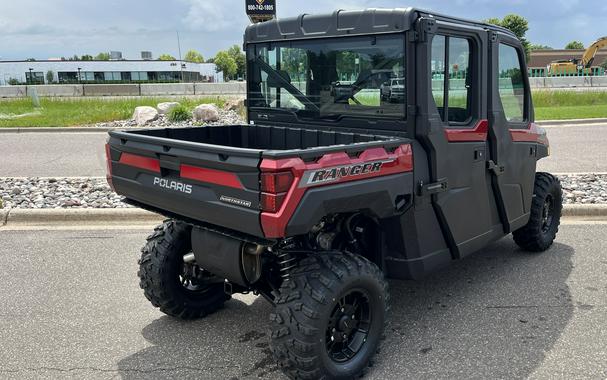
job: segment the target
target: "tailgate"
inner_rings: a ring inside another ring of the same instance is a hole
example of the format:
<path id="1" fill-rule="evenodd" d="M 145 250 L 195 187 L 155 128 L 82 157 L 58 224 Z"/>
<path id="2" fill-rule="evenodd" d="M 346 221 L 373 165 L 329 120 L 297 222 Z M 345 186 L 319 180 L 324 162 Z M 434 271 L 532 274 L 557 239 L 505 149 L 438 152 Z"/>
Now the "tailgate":
<path id="1" fill-rule="evenodd" d="M 107 146 L 109 180 L 117 193 L 130 199 L 151 207 L 196 220 L 233 229 L 257 236 L 264 237 L 260 224 L 260 215 L 259 170 L 261 151 L 254 149 L 238 148 L 181 141 L 159 137 L 142 135 L 125 132 L 111 131 Z"/>

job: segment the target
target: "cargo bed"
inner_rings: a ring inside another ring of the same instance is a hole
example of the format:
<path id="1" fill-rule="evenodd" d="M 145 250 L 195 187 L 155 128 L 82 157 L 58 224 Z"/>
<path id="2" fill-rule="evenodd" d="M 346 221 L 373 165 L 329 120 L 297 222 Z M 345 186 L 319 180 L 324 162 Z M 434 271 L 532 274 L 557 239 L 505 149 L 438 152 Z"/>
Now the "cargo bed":
<path id="1" fill-rule="evenodd" d="M 109 180 L 117 193 L 144 206 L 189 219 L 236 230 L 259 237 L 265 236 L 260 220 L 262 211 L 268 211 L 266 202 L 284 198 L 290 189 L 277 189 L 274 200 L 264 195 L 266 190 L 261 188 L 262 167 L 295 159 L 303 165 L 329 155 L 355 159 L 361 152 L 368 151 L 389 153 L 400 146 L 406 139 L 371 134 L 269 126 L 227 125 L 223 126 L 181 128 L 147 129 L 132 131 L 111 131 L 107 146 Z M 273 204 L 277 209 L 268 210 L 277 213 L 281 212 L 279 205 Z"/>

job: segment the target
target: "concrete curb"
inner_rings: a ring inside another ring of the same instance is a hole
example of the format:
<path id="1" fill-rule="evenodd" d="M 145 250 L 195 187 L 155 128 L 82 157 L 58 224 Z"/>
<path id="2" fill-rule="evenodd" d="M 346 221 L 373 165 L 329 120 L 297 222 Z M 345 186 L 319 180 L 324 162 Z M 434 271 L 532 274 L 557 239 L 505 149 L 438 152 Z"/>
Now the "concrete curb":
<path id="1" fill-rule="evenodd" d="M 108 226 L 153 224 L 158 223 L 165 218 L 161 215 L 140 209 L 132 208 L 124 209 L 9 209 L 0 209 L 0 226 L 7 226 L 11 227 L 20 226 L 43 226 L 85 225 Z M 607 221 L 607 204 L 599 205 L 565 205 L 562 214 L 564 218 L 578 219 L 583 218 L 591 220 Z"/>
<path id="2" fill-rule="evenodd" d="M 564 217 L 585 217 L 598 218 L 602 219 L 607 220 L 607 204 L 568 204 L 564 205 L 562 215 Z"/>
<path id="3" fill-rule="evenodd" d="M 119 225 L 156 223 L 164 219 L 161 215 L 140 209 L 130 208 L 118 208 L 116 209 L 20 209 L 0 210 L 0 226 L 3 219 L 5 226 L 42 226 L 65 225 L 86 225 L 90 224 L 101 225 Z"/>
<path id="4" fill-rule="evenodd" d="M 552 126 L 573 125 L 577 125 L 598 124 L 607 123 L 607 118 L 592 118 L 590 119 L 579 119 L 557 120 L 551 120 L 537 121 L 536 124 L 540 126 Z"/>
<path id="5" fill-rule="evenodd" d="M 10 128 L 6 127 L 4 128 L 0 128 L 0 134 L 5 133 L 50 133 L 54 132 L 59 133 L 104 133 L 113 130 L 126 130 L 149 129 L 153 129 L 155 128 L 137 127 L 18 127 Z"/>

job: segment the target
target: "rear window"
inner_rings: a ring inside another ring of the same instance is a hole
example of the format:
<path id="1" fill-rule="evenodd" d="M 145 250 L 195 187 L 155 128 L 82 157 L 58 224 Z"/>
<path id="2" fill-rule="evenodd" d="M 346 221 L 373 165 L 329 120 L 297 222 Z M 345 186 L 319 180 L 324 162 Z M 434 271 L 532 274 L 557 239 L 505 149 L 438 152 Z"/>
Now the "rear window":
<path id="1" fill-rule="evenodd" d="M 391 99 L 382 93 L 389 85 L 404 85 L 405 69 L 404 36 L 400 35 L 379 35 L 373 36 L 341 38 L 332 40 L 326 39 L 251 45 L 249 53 L 249 77 L 250 107 L 279 109 L 295 113 L 302 118 L 338 119 L 343 116 L 347 116 L 405 118 L 405 98 Z"/>

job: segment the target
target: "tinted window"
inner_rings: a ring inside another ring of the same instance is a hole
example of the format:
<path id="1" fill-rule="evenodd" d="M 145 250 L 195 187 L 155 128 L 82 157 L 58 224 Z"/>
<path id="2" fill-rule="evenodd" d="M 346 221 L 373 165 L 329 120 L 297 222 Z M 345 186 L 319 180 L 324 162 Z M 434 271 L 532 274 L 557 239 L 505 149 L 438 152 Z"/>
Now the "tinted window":
<path id="1" fill-rule="evenodd" d="M 513 47 L 508 45 L 500 44 L 499 49 L 499 60 L 498 79 L 499 93 L 506 118 L 508 121 L 521 122 L 525 120 L 525 116 L 524 112 L 525 106 L 525 82 L 524 84 L 522 65 L 517 50 Z"/>
<path id="2" fill-rule="evenodd" d="M 432 93 L 440 115 L 443 121 L 445 121 L 444 114 L 445 86 L 445 59 L 446 37 L 438 35 L 433 38 L 432 47 L 431 67 L 432 75 Z"/>
<path id="3" fill-rule="evenodd" d="M 249 79 L 251 107 L 278 108 L 294 112 L 300 117 L 309 118 L 338 119 L 342 116 L 366 116 L 389 117 L 401 119 L 405 116 L 405 100 L 406 88 L 404 68 L 405 62 L 403 36 L 375 36 L 365 37 L 340 38 L 333 40 L 291 41 L 283 43 L 261 44 L 252 47 L 249 62 L 251 75 Z"/>
<path id="4" fill-rule="evenodd" d="M 471 115 L 471 110 L 469 104 L 469 77 L 470 43 L 466 39 L 450 37 L 448 40 L 449 62 L 448 72 L 449 78 L 448 97 L 449 121 L 458 122 L 465 122 Z"/>
<path id="5" fill-rule="evenodd" d="M 471 117 L 471 74 L 470 65 L 471 45 L 468 39 L 438 35 L 433 38 L 432 47 L 431 67 L 432 75 L 432 93 L 440 114 L 443 121 L 447 120 L 454 123 L 464 123 Z"/>

